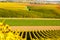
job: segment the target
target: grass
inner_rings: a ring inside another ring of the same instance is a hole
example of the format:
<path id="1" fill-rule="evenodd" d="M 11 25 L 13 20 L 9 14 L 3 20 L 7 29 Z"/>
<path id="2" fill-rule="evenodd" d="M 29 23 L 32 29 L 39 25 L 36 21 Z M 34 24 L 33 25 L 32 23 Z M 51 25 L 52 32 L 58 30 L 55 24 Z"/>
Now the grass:
<path id="1" fill-rule="evenodd" d="M 22 19 L 17 20 L 19 19 L 6 19 L 5 23 L 10 25 L 13 26 L 60 26 L 60 20 L 34 20 Z M 3 20 L 1 19 L 0 19 L 1 22 Z"/>

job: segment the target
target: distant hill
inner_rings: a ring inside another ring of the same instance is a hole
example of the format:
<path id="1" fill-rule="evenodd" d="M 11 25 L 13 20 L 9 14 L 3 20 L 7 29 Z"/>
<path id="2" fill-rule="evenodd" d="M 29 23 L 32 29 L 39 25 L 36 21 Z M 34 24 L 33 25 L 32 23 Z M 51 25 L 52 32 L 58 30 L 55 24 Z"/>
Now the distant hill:
<path id="1" fill-rule="evenodd" d="M 25 3 L 23 2 L 28 3 L 51 3 L 56 4 L 60 4 L 60 0 L 0 0 L 2 2 L 20 2 Z"/>

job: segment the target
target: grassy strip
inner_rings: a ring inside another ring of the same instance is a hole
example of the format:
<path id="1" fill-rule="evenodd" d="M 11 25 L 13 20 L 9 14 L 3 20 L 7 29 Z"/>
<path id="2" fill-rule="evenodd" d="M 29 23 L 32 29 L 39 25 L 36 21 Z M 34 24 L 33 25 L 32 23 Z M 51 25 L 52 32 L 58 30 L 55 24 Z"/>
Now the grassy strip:
<path id="1" fill-rule="evenodd" d="M 10 25 L 13 26 L 60 26 L 60 20 L 28 20 L 24 19 L 26 20 L 22 19 L 17 20 L 19 19 L 6 19 L 5 23 Z M 1 22 L 3 20 L 1 19 L 0 19 Z"/>

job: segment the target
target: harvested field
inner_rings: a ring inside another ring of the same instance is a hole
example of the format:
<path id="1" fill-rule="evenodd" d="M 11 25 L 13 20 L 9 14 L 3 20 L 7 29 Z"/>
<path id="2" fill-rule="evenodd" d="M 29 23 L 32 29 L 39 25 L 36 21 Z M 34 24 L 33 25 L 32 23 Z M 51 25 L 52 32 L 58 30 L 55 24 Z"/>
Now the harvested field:
<path id="1" fill-rule="evenodd" d="M 11 29 L 14 30 L 25 31 L 35 31 L 46 30 L 60 30 L 60 26 L 11 26 Z"/>

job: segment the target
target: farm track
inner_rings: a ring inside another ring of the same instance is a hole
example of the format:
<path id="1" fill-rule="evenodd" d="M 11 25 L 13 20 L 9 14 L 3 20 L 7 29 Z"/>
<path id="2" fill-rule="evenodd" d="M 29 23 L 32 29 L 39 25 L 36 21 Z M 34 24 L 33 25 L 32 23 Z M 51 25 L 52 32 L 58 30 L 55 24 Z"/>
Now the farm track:
<path id="1" fill-rule="evenodd" d="M 19 19 L 30 20 L 60 20 L 60 19 L 52 18 L 0 18 L 1 19 Z"/>
<path id="2" fill-rule="evenodd" d="M 38 31 L 43 30 L 60 30 L 60 26 L 11 26 L 12 31 L 13 30 L 24 31 L 37 31 L 40 30 Z"/>

